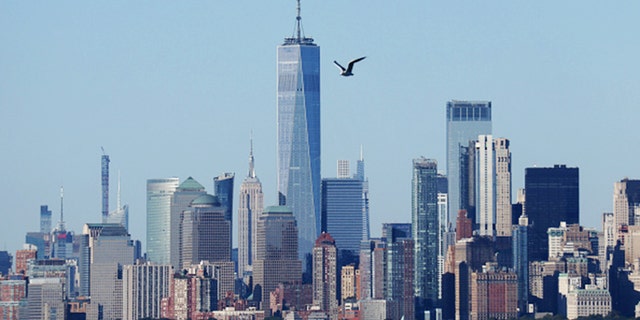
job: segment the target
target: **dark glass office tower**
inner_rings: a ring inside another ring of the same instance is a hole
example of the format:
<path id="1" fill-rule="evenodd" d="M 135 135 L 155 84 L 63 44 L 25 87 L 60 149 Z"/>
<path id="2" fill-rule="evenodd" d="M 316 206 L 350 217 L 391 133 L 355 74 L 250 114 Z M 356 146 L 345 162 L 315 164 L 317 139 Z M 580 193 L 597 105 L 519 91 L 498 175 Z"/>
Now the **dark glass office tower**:
<path id="1" fill-rule="evenodd" d="M 438 188 L 437 161 L 430 159 L 421 158 L 413 160 L 412 197 L 412 235 L 415 245 L 414 263 L 415 269 L 414 283 L 416 302 L 415 307 L 417 316 L 424 315 L 423 311 L 429 310 L 436 306 L 438 300 L 440 275 L 438 271 L 439 227 L 437 201 Z"/>
<path id="2" fill-rule="evenodd" d="M 321 229 L 320 214 L 320 193 L 321 187 L 320 158 L 320 48 L 311 39 L 301 34 L 300 6 L 298 1 L 297 27 L 293 36 L 285 39 L 284 43 L 277 48 L 277 110 L 278 186 L 279 204 L 288 206 L 294 214 L 299 231 L 299 257 L 304 258 L 310 253 Z"/>
<path id="3" fill-rule="evenodd" d="M 561 220 L 569 224 L 579 224 L 579 168 L 569 168 L 564 165 L 555 165 L 554 167 L 526 168 L 525 173 L 525 212 L 528 218 L 531 229 L 529 236 L 529 261 L 546 260 L 548 256 L 548 240 L 547 229 L 551 227 L 559 227 Z"/>
<path id="4" fill-rule="evenodd" d="M 234 183 L 235 173 L 224 173 L 219 176 L 214 178 L 214 186 L 215 194 L 219 200 L 221 205 L 225 208 L 224 214 L 225 220 L 229 222 L 229 234 L 233 240 L 233 231 L 232 227 L 233 223 L 233 203 Z M 231 241 L 230 244 L 229 251 L 231 251 Z"/>

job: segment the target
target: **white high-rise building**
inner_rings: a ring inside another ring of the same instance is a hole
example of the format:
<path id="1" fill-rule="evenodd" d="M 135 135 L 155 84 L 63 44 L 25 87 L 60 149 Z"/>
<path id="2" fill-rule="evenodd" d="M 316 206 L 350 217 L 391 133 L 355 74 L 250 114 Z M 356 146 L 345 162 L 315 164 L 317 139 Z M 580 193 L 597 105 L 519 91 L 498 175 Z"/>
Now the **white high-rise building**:
<path id="1" fill-rule="evenodd" d="M 168 178 L 166 179 L 151 179 L 147 180 L 147 221 L 146 244 L 147 259 L 158 264 L 167 264 L 171 263 L 170 259 L 171 247 L 171 240 L 170 236 L 173 231 L 171 228 L 171 202 L 173 194 L 179 186 L 179 178 Z"/>
<path id="2" fill-rule="evenodd" d="M 479 225 L 479 234 L 483 236 L 495 236 L 495 226 L 496 222 L 495 209 L 495 160 L 493 139 L 491 135 L 479 135 L 476 143 L 477 179 L 477 186 L 478 190 L 476 194 L 478 198 L 476 202 L 478 206 L 476 216 L 477 221 Z"/>
<path id="3" fill-rule="evenodd" d="M 493 139 L 491 135 L 479 135 L 476 144 L 476 198 L 477 209 L 476 216 L 476 221 L 479 225 L 479 231 L 480 235 L 489 236 L 511 236 L 512 222 L 511 193 L 511 154 L 509 148 L 509 140 L 504 138 Z"/>
<path id="4" fill-rule="evenodd" d="M 249 159 L 249 173 L 243 182 L 240 187 L 240 195 L 238 201 L 238 277 L 243 278 L 244 274 L 252 270 L 252 266 L 253 262 L 256 258 L 257 238 L 257 228 L 258 220 L 264 208 L 264 197 L 262 189 L 262 185 L 255 173 L 252 142 Z"/>
<path id="5" fill-rule="evenodd" d="M 135 320 L 145 318 L 161 318 L 161 302 L 163 298 L 169 297 L 172 274 L 172 267 L 169 265 L 155 265 L 150 263 L 135 265 L 127 265 L 123 266 L 123 283 L 122 287 L 123 305 L 123 319 L 128 320 Z"/>

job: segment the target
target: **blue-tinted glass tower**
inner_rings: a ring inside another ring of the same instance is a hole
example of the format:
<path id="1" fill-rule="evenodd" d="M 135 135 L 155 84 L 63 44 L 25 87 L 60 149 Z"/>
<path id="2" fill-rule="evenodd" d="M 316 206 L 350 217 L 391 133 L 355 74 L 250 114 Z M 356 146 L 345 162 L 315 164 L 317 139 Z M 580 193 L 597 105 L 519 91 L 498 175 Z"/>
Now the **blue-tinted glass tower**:
<path id="1" fill-rule="evenodd" d="M 414 256 L 415 266 L 414 286 L 416 301 L 416 313 L 421 319 L 424 315 L 423 311 L 429 310 L 437 306 L 439 293 L 440 277 L 438 265 L 438 258 L 440 238 L 437 200 L 438 194 L 438 186 L 437 161 L 421 157 L 413 160 L 412 195 L 412 235 L 415 245 L 415 252 Z"/>
<path id="2" fill-rule="evenodd" d="M 48 205 L 41 205 L 40 210 L 40 232 L 43 233 L 50 233 L 52 230 L 52 211 L 48 209 Z"/>
<path id="3" fill-rule="evenodd" d="M 363 230 L 368 229 L 365 225 L 365 213 L 368 211 L 366 205 L 368 202 L 364 186 L 366 182 L 353 178 L 327 178 L 322 180 L 322 230 L 332 235 L 335 241 L 339 254 L 340 266 L 356 261 L 349 261 L 351 256 L 355 260 L 359 253 L 361 241 L 366 240 Z"/>
<path id="4" fill-rule="evenodd" d="M 472 178 L 466 170 L 461 170 L 461 160 L 463 165 L 467 159 L 465 153 L 469 145 L 469 140 L 477 140 L 479 134 L 491 134 L 492 129 L 491 114 L 491 102 L 487 101 L 454 101 L 447 102 L 447 162 L 448 192 L 448 218 L 449 222 L 455 221 L 457 214 L 460 209 L 464 209 L 469 211 L 467 197 L 463 197 L 464 192 L 463 187 L 468 185 L 468 179 Z M 471 193 L 468 197 L 472 197 Z"/>
<path id="5" fill-rule="evenodd" d="M 290 207 L 295 217 L 299 231 L 299 256 L 302 258 L 311 253 L 314 243 L 320 233 L 320 190 L 321 186 L 320 163 L 320 48 L 311 39 L 301 35 L 300 8 L 298 1 L 298 10 L 296 34 L 290 38 L 285 38 L 284 43 L 277 48 L 277 92 L 278 182 L 279 204 Z"/>

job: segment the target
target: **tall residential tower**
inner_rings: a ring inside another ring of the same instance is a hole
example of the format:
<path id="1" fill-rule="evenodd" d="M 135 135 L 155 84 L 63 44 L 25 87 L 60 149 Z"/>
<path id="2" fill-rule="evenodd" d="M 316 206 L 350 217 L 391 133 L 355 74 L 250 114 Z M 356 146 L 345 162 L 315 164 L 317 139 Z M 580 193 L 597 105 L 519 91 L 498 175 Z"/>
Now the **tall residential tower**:
<path id="1" fill-rule="evenodd" d="M 320 48 L 314 43 L 312 38 L 305 37 L 301 32 L 300 2 L 298 0 L 298 10 L 295 34 L 289 38 L 285 38 L 284 43 L 277 48 L 277 83 L 278 171 L 278 186 L 279 204 L 290 207 L 296 219 L 299 231 L 299 256 L 302 258 L 311 253 L 314 243 L 320 232 L 320 189 L 321 185 L 320 164 Z"/>

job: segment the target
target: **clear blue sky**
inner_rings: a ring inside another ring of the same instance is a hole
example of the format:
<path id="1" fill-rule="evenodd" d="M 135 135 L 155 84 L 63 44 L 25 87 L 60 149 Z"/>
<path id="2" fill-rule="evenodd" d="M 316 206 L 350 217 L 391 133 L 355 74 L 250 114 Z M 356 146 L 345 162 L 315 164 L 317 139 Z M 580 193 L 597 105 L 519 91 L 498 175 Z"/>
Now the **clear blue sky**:
<path id="1" fill-rule="evenodd" d="M 249 132 L 253 131 L 257 172 L 264 185 L 266 206 L 276 202 L 276 46 L 294 32 L 295 0 L 263 1 L 0 1 L 0 157 L 2 209 L 0 248 L 14 251 L 21 246 L 26 232 L 38 230 L 39 205 L 48 204 L 59 217 L 59 186 L 65 187 L 65 217 L 68 227 L 80 234 L 82 223 L 100 220 L 100 146 L 111 156 L 111 208 L 115 207 L 117 172 L 122 176 L 122 201 L 130 205 L 130 230 L 134 238 L 145 241 L 145 179 L 176 176 L 183 180 L 192 175 L 212 193 L 212 178 L 223 172 L 236 172 L 236 188 L 248 172 Z M 638 129 L 640 114 L 640 25 L 638 1 L 375 1 L 302 0 L 304 33 L 321 45 L 322 175 L 335 177 L 337 159 L 356 160 L 363 145 L 371 193 L 371 229 L 378 236 L 381 222 L 410 221 L 411 159 L 422 155 L 437 159 L 442 172 L 445 168 L 445 103 L 452 99 L 493 101 L 493 135 L 511 139 L 514 191 L 524 185 L 524 167 L 560 164 L 580 167 L 581 223 L 600 228 L 601 212 L 612 211 L 612 183 L 624 177 L 639 178 L 640 136 Z M 356 66 L 354 77 L 340 78 L 332 60 L 345 61 L 365 54 L 368 58 Z"/>

